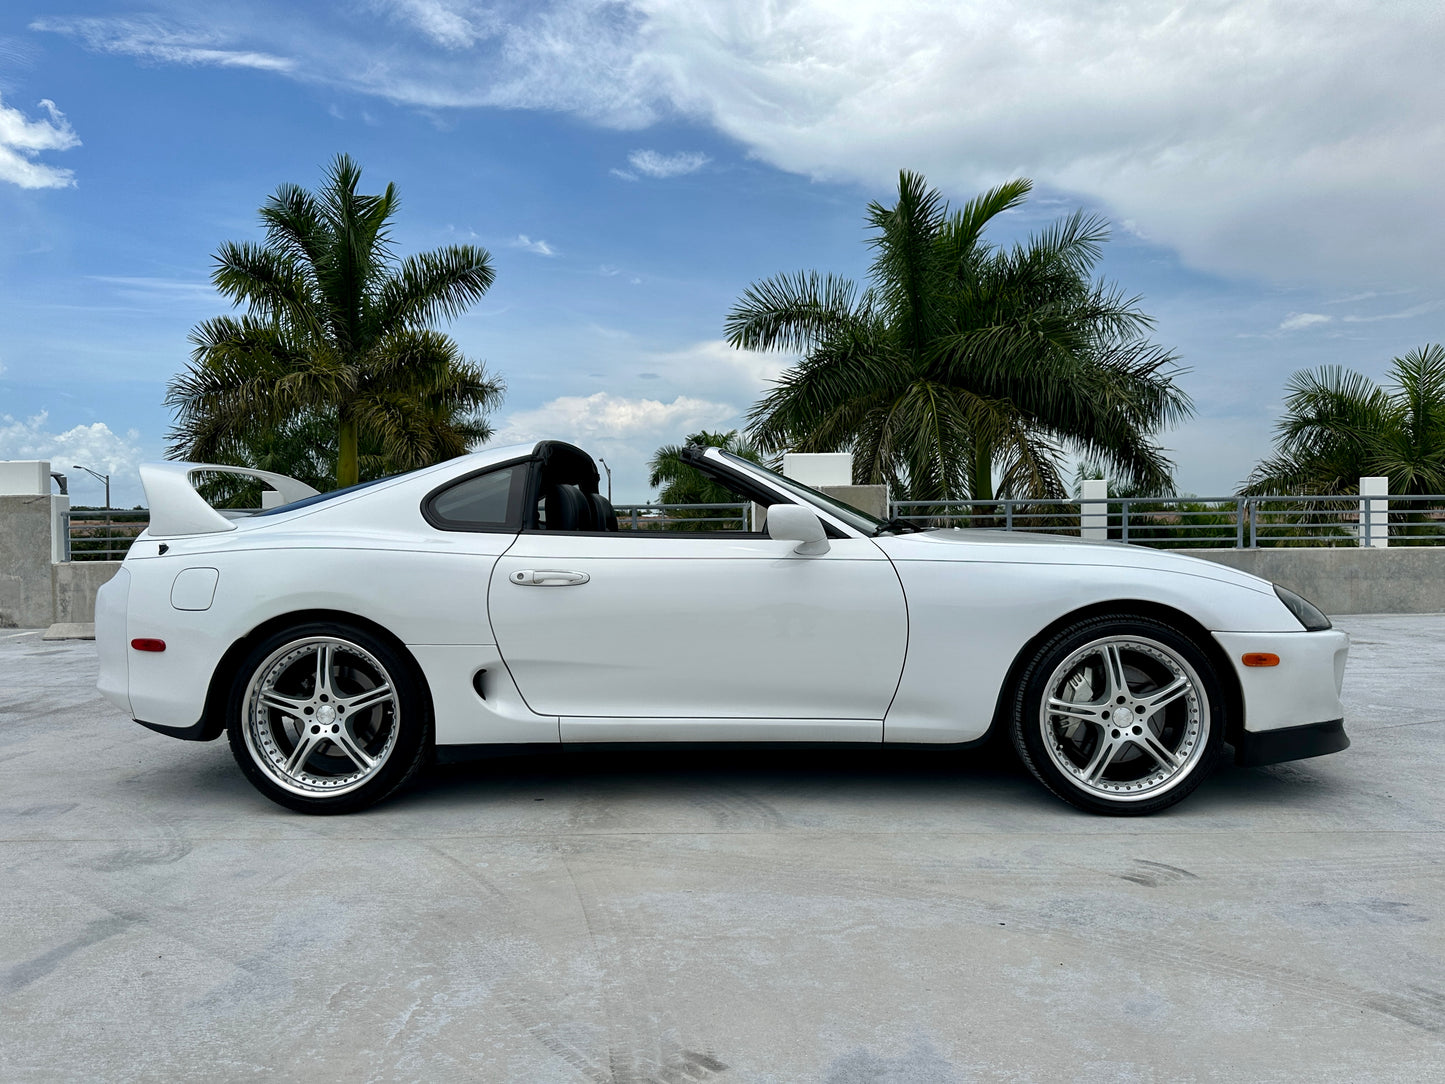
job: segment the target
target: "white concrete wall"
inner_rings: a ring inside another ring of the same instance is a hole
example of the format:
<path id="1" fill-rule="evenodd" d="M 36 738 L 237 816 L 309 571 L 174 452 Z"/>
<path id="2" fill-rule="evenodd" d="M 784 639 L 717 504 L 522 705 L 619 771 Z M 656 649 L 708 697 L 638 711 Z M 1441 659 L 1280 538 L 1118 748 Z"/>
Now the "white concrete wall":
<path id="1" fill-rule="evenodd" d="M 851 453 L 790 453 L 784 453 L 782 474 L 813 488 L 828 486 L 851 486 L 853 482 Z"/>
<path id="2" fill-rule="evenodd" d="M 51 469 L 49 461 L 0 461 L 0 496 L 34 496 L 49 495 L 52 487 Z"/>
<path id="3" fill-rule="evenodd" d="M 1445 546 L 1401 547 L 1387 548 L 1344 546 L 1340 547 L 1273 547 L 1253 549 L 1189 549 L 1176 552 L 1233 567 L 1279 584 L 1307 598 L 1329 614 L 1445 613 Z"/>

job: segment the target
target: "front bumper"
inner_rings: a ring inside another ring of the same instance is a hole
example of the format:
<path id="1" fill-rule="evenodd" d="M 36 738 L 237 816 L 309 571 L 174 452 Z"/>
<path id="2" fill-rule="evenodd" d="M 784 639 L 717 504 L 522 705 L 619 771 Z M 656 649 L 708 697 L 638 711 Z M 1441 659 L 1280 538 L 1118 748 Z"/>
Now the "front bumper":
<path id="1" fill-rule="evenodd" d="M 1343 631 L 1331 629 L 1311 632 L 1215 632 L 1214 638 L 1231 662 L 1244 702 L 1240 730 L 1253 733 L 1313 726 L 1325 721 L 1341 720 L 1345 713 L 1340 697 L 1350 638 Z M 1256 652 L 1278 655 L 1279 665 L 1265 667 L 1245 666 L 1243 658 Z"/>
<path id="2" fill-rule="evenodd" d="M 1241 766 L 1260 766 L 1324 755 L 1348 748 L 1351 743 L 1343 728 L 1343 718 L 1329 721 L 1258 732 L 1240 731 L 1235 737 L 1235 763 Z"/>

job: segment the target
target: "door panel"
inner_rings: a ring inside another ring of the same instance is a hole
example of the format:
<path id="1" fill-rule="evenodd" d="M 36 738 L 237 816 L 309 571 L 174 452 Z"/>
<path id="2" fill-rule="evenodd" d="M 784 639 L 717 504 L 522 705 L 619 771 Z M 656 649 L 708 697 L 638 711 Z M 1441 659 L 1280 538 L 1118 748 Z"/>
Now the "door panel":
<path id="1" fill-rule="evenodd" d="M 902 590 L 890 562 L 869 539 L 835 539 L 827 555 L 796 556 L 795 543 L 748 535 L 724 538 L 660 534 L 578 534 L 527 532 L 499 560 L 490 579 L 489 611 L 502 655 L 531 710 L 547 715 L 614 721 L 620 718 L 694 720 L 881 720 L 897 685 L 906 646 L 906 616 Z"/>

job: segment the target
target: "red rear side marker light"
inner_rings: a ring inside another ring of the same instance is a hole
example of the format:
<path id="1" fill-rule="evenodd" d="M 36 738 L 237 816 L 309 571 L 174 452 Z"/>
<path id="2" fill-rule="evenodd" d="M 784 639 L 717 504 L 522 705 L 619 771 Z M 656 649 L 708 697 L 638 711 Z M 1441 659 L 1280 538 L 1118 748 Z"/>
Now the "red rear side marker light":
<path id="1" fill-rule="evenodd" d="M 1278 655 L 1273 653 L 1254 652 L 1244 654 L 1241 660 L 1246 667 L 1273 667 L 1280 665 L 1280 659 Z"/>
<path id="2" fill-rule="evenodd" d="M 162 652 L 166 650 L 166 645 L 164 641 L 160 639 L 148 638 L 137 638 L 132 640 L 130 646 L 137 651 L 150 652 Z"/>

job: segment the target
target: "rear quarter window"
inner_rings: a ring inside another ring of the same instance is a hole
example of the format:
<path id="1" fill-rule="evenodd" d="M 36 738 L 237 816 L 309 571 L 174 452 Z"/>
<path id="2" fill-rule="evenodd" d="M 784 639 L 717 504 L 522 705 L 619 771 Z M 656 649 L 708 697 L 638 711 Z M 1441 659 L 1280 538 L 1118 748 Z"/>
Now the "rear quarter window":
<path id="1" fill-rule="evenodd" d="M 423 513 L 428 522 L 438 529 L 464 531 L 520 531 L 529 462 L 496 468 L 461 479 L 429 495 L 423 505 Z"/>

